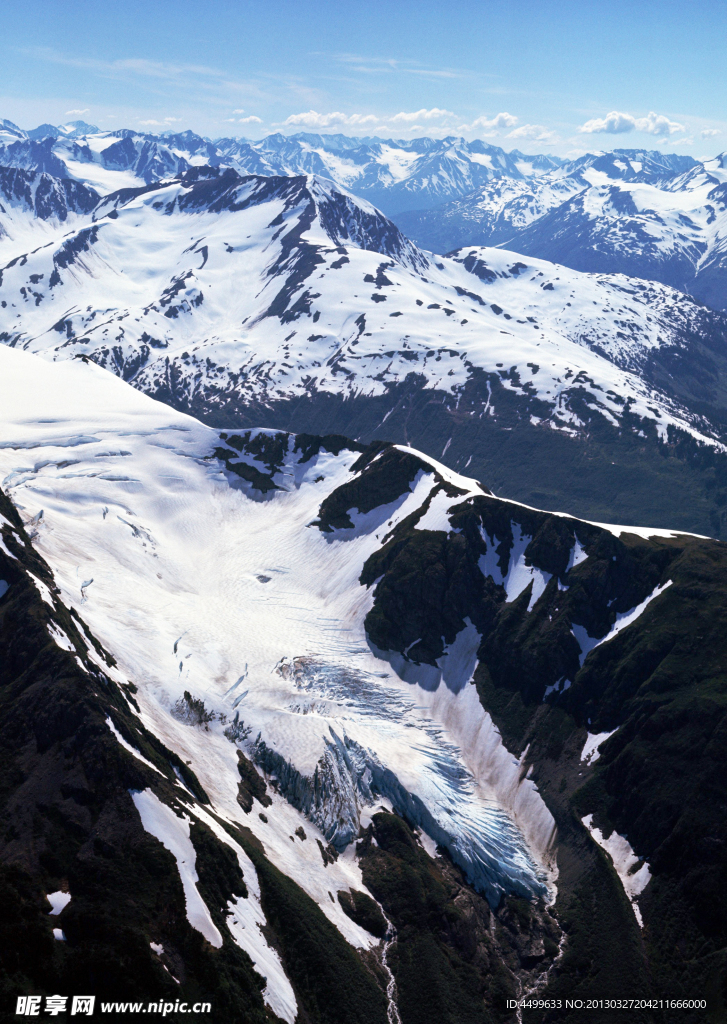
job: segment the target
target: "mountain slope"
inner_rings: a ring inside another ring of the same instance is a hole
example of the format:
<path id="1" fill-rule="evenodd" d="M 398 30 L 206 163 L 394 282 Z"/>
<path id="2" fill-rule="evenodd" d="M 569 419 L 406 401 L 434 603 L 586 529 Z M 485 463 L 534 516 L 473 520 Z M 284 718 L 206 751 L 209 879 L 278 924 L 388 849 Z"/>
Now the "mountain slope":
<path id="1" fill-rule="evenodd" d="M 58 179 L 47 173 L 0 167 L 0 242 L 3 252 L 11 252 L 14 242 L 20 242 L 19 249 L 23 247 L 28 237 L 34 237 L 40 242 L 44 236 L 57 236 L 59 227 L 70 228 L 81 216 L 90 214 L 101 198 L 94 190 L 71 179 Z"/>
<path id="2" fill-rule="evenodd" d="M 721 158 L 688 168 L 654 158 L 661 155 L 620 151 L 597 158 L 587 156 L 530 181 L 491 181 L 474 193 L 434 209 L 401 214 L 397 219 L 402 229 L 422 247 L 442 253 L 469 244 L 503 244 L 523 254 L 551 260 L 585 272 L 618 273 L 659 281 L 685 291 L 715 309 L 726 309 L 725 262 L 727 227 L 725 174 Z"/>
<path id="3" fill-rule="evenodd" d="M 234 171 L 202 168 L 186 172 L 180 180 L 112 194 L 101 201 L 82 227 L 59 231 L 56 244 L 39 245 L 33 232 L 9 245 L 0 283 L 0 336 L 4 343 L 46 353 L 49 358 L 89 357 L 155 396 L 219 425 L 253 426 L 272 421 L 297 430 L 410 440 L 492 480 L 518 497 L 541 500 L 545 483 L 541 453 L 554 452 L 551 472 L 568 471 L 587 445 L 590 453 L 579 479 L 562 477 L 550 496 L 598 518 L 618 514 L 716 533 L 720 528 L 726 320 L 670 289 L 617 275 L 596 277 L 498 250 L 470 249 L 436 261 L 420 251 L 374 208 L 319 178 L 239 177 Z M 628 486 L 614 491 L 604 475 L 612 464 L 633 474 Z M 498 451 L 522 438 L 536 457 L 502 458 Z"/>
<path id="4" fill-rule="evenodd" d="M 727 182 L 696 168 L 660 190 L 646 184 L 595 186 L 565 202 L 513 238 L 511 243 L 525 254 L 537 254 L 583 270 L 601 272 L 621 272 L 664 282 L 689 293 L 714 308 L 727 309 Z"/>
<path id="5" fill-rule="evenodd" d="M 605 998 L 617 990 L 675 999 L 706 992 L 716 1013 L 725 987 L 723 779 L 726 753 L 723 657 L 725 548 L 717 542 L 674 533 L 601 526 L 507 502 L 411 449 L 265 431 L 221 433 L 150 400 L 93 365 L 53 363 L 1 348 L 2 482 L 32 533 L 25 535 L 15 512 L 6 505 L 1 570 L 8 577 L 0 608 L 14 609 L 2 642 L 8 644 L 30 593 L 58 657 L 104 694 L 94 714 L 115 722 L 125 777 L 111 771 L 140 837 L 153 835 L 171 802 L 192 817 L 200 897 L 212 917 L 148 940 L 179 951 L 182 931 L 206 934 L 212 950 L 197 941 L 200 957 L 240 954 L 216 939 L 234 926 L 241 903 L 238 862 L 251 900 L 257 890 L 285 975 L 267 970 L 266 1003 L 290 1021 L 290 992 L 312 1020 L 363 1019 L 382 1020 L 386 1009 L 373 908 L 351 892 L 374 897 L 397 931 L 388 947 L 401 1022 L 513 1020 L 503 1003 L 516 990 L 556 998 Z M 327 1012 L 309 987 L 337 960 L 348 964 Z M 62 917 L 69 956 L 76 956 L 84 931 L 74 925 L 75 875 Z M 634 1020 L 703 1021 L 703 1010 L 644 1009 Z M 92 739 L 54 711 L 53 717 L 94 764 Z M 33 866 L 29 876 L 63 888 L 60 866 Z M 159 870 L 179 907 L 174 859 L 162 855 Z M 281 916 L 287 905 L 308 926 L 309 948 Z M 580 1020 L 561 1005 L 559 1013 L 526 1013 L 527 1020 Z M 118 663 L 114 667 L 89 649 L 91 630 Z M 214 909 L 220 896 L 236 909 L 228 923 Z M 205 851 L 215 858 L 218 893 L 214 894 Z M 3 718 L 12 727 L 18 683 Z M 35 631 L 24 651 L 39 647 Z M 259 1008 L 253 983 L 246 996 Z"/>

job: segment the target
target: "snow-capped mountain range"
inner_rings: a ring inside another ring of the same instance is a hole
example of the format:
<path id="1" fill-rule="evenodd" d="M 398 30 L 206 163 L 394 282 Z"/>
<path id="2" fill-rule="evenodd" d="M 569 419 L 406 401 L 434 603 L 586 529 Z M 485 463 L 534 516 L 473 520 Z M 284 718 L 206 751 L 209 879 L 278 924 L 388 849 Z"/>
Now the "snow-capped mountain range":
<path id="1" fill-rule="evenodd" d="M 461 138 L 404 140 L 360 139 L 342 135 L 278 134 L 256 141 L 235 138 L 207 139 L 190 132 L 141 133 L 126 129 L 106 133 L 80 120 L 60 127 L 44 125 L 27 132 L 7 120 L 0 123 L 0 164 L 78 180 L 102 194 L 178 176 L 194 166 L 231 167 L 242 175 L 289 176 L 313 174 L 329 178 L 394 217 L 404 232 L 422 247 L 442 254 L 465 245 L 496 245 L 586 271 L 605 273 L 620 272 L 672 285 L 721 310 L 727 305 L 725 278 L 725 195 L 727 168 L 724 154 L 702 163 L 690 157 L 643 150 L 616 150 L 610 153 L 590 153 L 573 160 L 511 152 L 478 140 L 469 142 Z"/>
<path id="2" fill-rule="evenodd" d="M 439 260 L 420 251 L 374 208 L 317 177 L 241 177 L 233 171 L 198 169 L 174 181 L 109 195 L 84 217 L 77 211 L 90 200 L 88 191 L 72 196 L 80 223 L 69 232 L 67 194 L 57 186 L 57 240 L 43 244 L 7 223 L 1 284 L 3 342 L 59 358 L 87 355 L 152 394 L 173 386 L 178 400 L 264 405 L 317 392 L 382 394 L 413 371 L 423 376 L 429 388 L 458 394 L 476 369 L 500 377 L 505 388 L 522 393 L 557 430 L 583 426 L 568 399 L 575 390 L 611 421 L 621 417 L 625 403 L 636 415 L 656 421 L 664 438 L 669 424 L 687 426 L 688 414 L 646 386 L 637 374 L 655 349 L 679 347 L 687 336 L 708 330 L 715 316 L 672 289 L 614 275 L 591 276 L 498 249 L 470 248 Z M 34 212 L 30 197 L 52 188 L 48 176 L 22 179 L 14 172 L 15 210 Z M 41 221 L 45 232 L 56 218 Z"/>
<path id="3" fill-rule="evenodd" d="M 98 197 L 87 187 L 55 181 L 42 173 L 5 170 L 1 224 L 0 337 L 4 343 L 57 358 L 89 357 L 149 393 L 208 418 L 247 423 L 286 403 L 363 400 L 384 402 L 378 419 L 385 422 L 398 402 L 397 389 L 408 383 L 457 407 L 475 385 L 482 394 L 469 414 L 503 425 L 515 402 L 520 420 L 574 437 L 588 433 L 593 416 L 619 432 L 646 432 L 666 443 L 673 429 L 722 452 L 720 416 L 710 414 L 702 385 L 698 404 L 688 389 L 689 374 L 703 370 L 699 346 L 716 346 L 725 333 L 725 319 L 670 288 L 617 275 L 590 275 L 500 249 L 466 248 L 441 259 L 421 251 L 375 208 L 321 177 L 241 176 L 231 169 L 202 167 L 187 170 L 180 178 Z M 674 378 L 674 359 L 698 368 Z"/>
<path id="4" fill-rule="evenodd" d="M 713 308 L 727 309 L 727 158 L 724 154 L 692 167 L 637 151 L 617 151 L 594 158 L 586 157 L 527 181 L 506 178 L 487 183 L 471 194 L 434 209 L 405 213 L 396 219 L 406 233 L 424 247 L 441 253 L 471 243 L 502 245 L 522 253 L 563 263 L 578 270 L 601 273 L 619 272 L 666 283 L 687 292 Z"/>
<path id="5" fill-rule="evenodd" d="M 454 196 L 463 196 L 487 181 L 501 177 L 525 179 L 561 166 L 560 159 L 544 155 L 528 156 L 516 150 L 508 153 L 483 141 L 468 142 L 462 138 L 399 140 L 299 133 L 291 136 L 276 134 L 258 141 L 235 138 L 205 139 L 192 132 L 154 134 L 128 130 L 104 132 L 81 121 L 57 128 L 46 124 L 27 133 L 9 121 L 0 122 L 0 164 L 73 177 L 104 192 L 151 183 L 201 165 L 232 167 L 241 174 L 284 175 L 317 174 L 331 179 L 390 214 L 407 209 L 439 204 Z M 692 163 L 686 157 L 685 168 Z"/>

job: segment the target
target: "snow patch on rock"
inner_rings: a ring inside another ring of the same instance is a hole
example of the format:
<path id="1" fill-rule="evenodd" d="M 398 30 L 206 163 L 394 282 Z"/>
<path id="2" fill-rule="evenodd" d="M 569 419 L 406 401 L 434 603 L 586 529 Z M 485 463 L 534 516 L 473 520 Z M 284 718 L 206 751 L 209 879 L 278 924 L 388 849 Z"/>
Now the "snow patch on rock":
<path id="1" fill-rule="evenodd" d="M 600 830 L 592 825 L 593 813 L 581 819 L 595 841 L 608 853 L 634 911 L 639 926 L 643 928 L 643 920 L 636 898 L 643 892 L 651 877 L 649 865 L 635 854 L 628 840 L 614 831 L 606 838 Z M 641 862 L 641 867 L 634 869 Z"/>
<path id="2" fill-rule="evenodd" d="M 197 888 L 196 853 L 190 838 L 190 818 L 186 815 L 178 816 L 169 806 L 161 802 L 151 789 L 131 793 L 145 830 L 161 842 L 175 857 L 185 896 L 187 920 L 197 930 L 216 948 L 222 947 L 223 940 Z"/>
<path id="3" fill-rule="evenodd" d="M 587 733 L 587 738 L 582 751 L 580 759 L 581 763 L 592 764 L 596 762 L 600 756 L 600 747 L 610 736 L 614 735 L 617 729 L 610 732 L 604 732 L 596 734 Z"/>

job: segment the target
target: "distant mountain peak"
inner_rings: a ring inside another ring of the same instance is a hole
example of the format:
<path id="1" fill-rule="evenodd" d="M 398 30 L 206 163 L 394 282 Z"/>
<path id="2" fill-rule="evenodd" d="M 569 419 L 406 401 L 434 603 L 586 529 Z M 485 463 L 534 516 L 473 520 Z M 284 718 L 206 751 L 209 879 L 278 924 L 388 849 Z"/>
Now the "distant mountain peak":
<path id="1" fill-rule="evenodd" d="M 75 120 L 59 126 L 58 131 L 68 138 L 79 138 L 91 134 L 96 134 L 100 132 L 99 128 L 81 120 Z"/>

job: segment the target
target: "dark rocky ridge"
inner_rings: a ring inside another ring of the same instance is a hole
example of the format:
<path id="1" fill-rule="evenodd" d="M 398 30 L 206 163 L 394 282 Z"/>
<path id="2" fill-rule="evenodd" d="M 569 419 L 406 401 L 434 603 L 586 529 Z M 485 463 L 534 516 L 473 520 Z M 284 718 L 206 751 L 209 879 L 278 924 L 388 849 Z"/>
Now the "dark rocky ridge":
<path id="1" fill-rule="evenodd" d="M 100 197 L 92 188 L 68 178 L 59 179 L 43 171 L 30 171 L 14 168 L 0 167 L 0 215 L 4 212 L 2 200 L 13 206 L 18 205 L 43 220 L 56 219 L 62 222 L 66 220 L 69 213 L 90 213 L 98 204 Z"/>
<path id="2" fill-rule="evenodd" d="M 619 537 L 599 527 L 479 496 L 454 507 L 451 534 L 414 529 L 419 513 L 400 523 L 382 549 L 367 561 L 361 581 L 375 586 L 373 607 L 365 623 L 376 647 L 408 653 L 407 660 L 432 663 L 470 617 L 483 635 L 475 681 L 483 706 L 491 713 L 510 751 L 525 753 L 523 773 L 528 766 L 559 826 L 559 893 L 554 910 L 566 933 L 565 953 L 539 995 L 563 998 L 607 998 L 617 991 L 672 994 L 672 998 L 707 998 L 716 1021 L 727 1005 L 726 931 L 727 827 L 727 650 L 725 646 L 727 547 L 717 542 L 684 536 L 644 540 L 628 532 Z M 532 611 L 528 612 L 530 586 L 511 604 L 491 577 L 483 577 L 476 564 L 485 549 L 482 531 L 497 542 L 501 568 L 506 565 L 516 526 L 531 539 L 524 556 L 552 577 Z M 589 813 L 606 836 L 615 828 L 650 865 L 653 877 L 640 899 L 645 926 L 641 934 L 617 876 L 580 821 Z M 626 630 L 590 653 L 581 667 L 572 624 L 584 625 L 592 638 L 606 635 L 615 619 L 671 579 L 671 586 Z M 594 765 L 578 763 L 586 734 L 614 731 Z M 634 1021 L 705 1020 L 701 1011 L 636 1015 Z M 407 480 L 393 451 L 375 463 L 379 475 L 387 464 L 392 480 Z M 526 1020 L 582 1020 L 578 1013 L 526 1014 Z M 568 571 L 567 564 L 576 536 L 588 558 Z M 573 684 L 545 694 L 565 676 Z"/>

